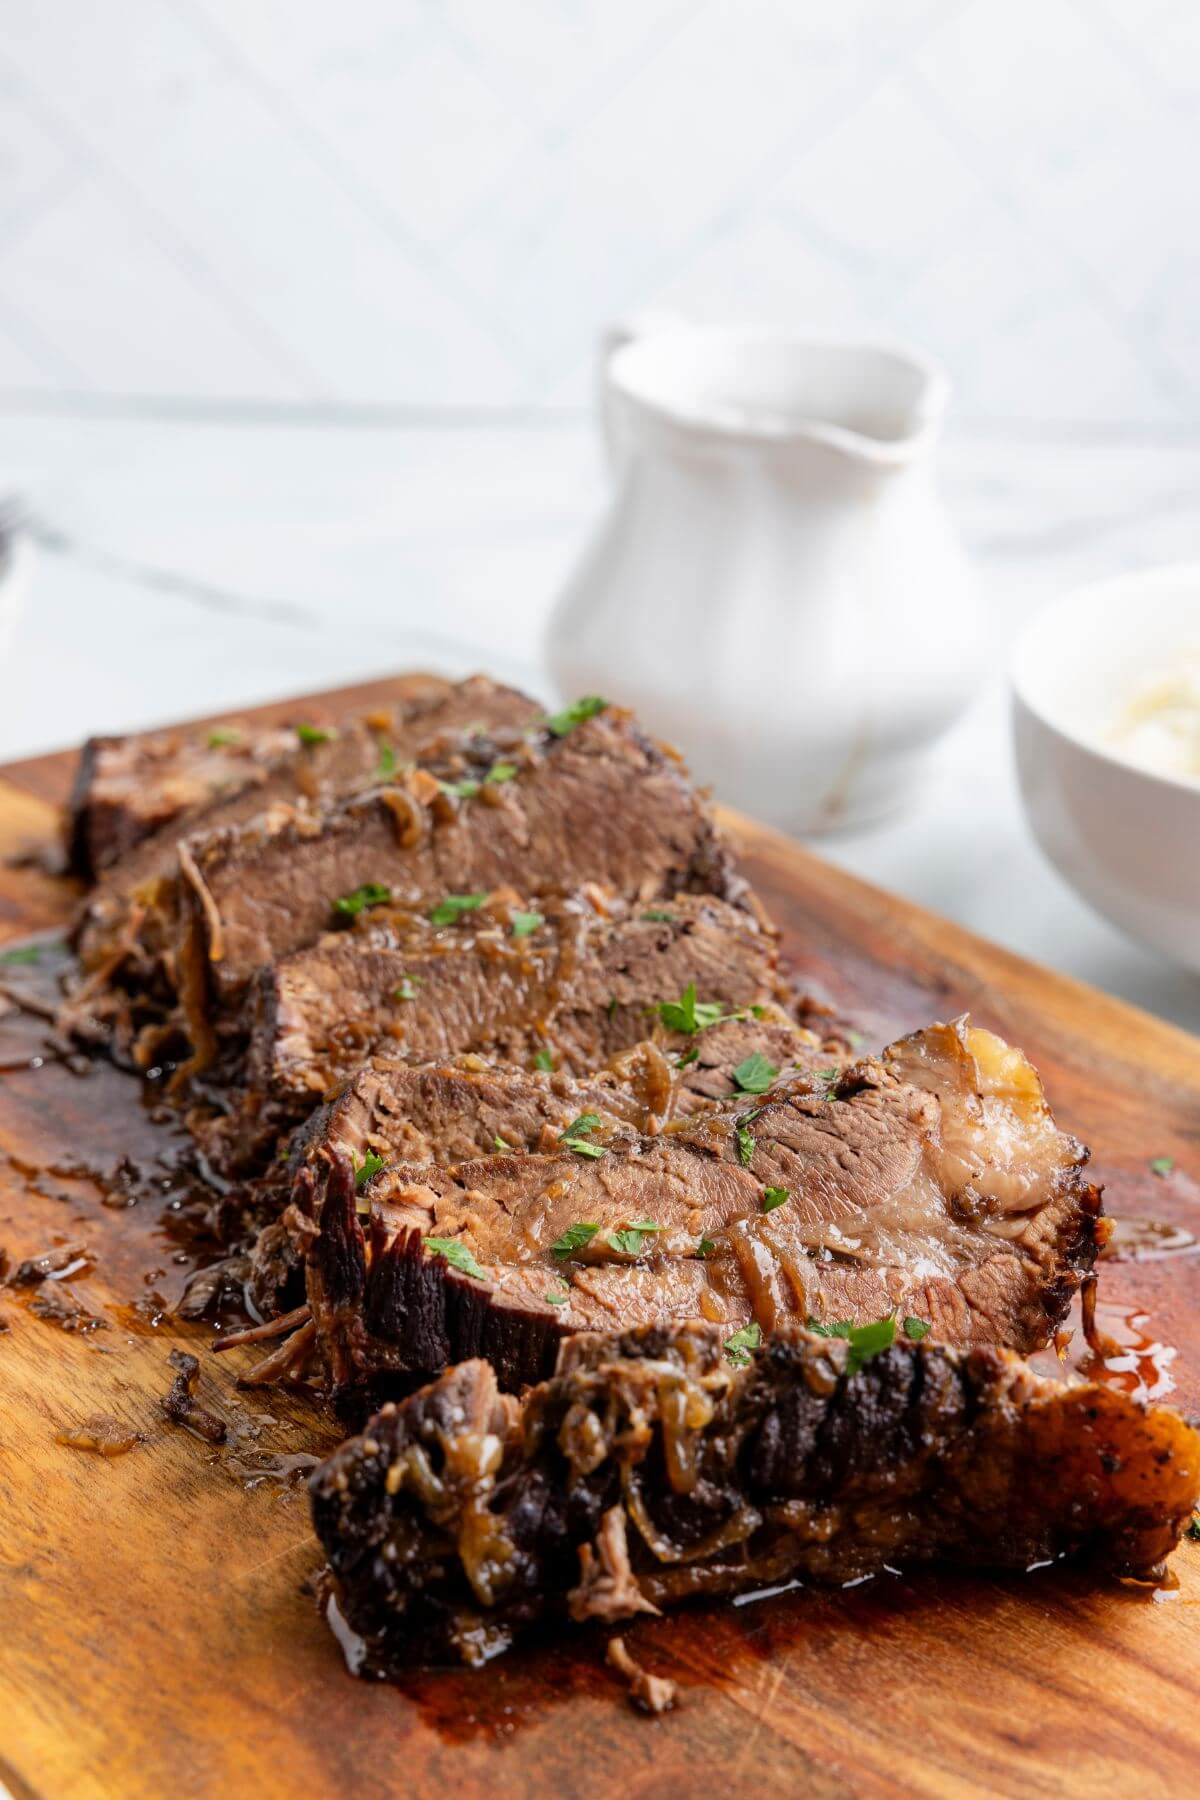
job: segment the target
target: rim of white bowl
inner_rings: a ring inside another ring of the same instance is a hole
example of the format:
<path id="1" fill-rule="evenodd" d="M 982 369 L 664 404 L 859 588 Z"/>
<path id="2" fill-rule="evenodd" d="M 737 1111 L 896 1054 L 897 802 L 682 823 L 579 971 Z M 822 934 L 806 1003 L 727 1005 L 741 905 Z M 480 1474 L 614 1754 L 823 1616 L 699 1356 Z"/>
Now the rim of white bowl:
<path id="1" fill-rule="evenodd" d="M 1161 565 L 1077 584 L 1040 608 L 1021 631 L 1009 661 L 1009 677 L 1012 693 L 1046 729 L 1104 763 L 1147 782 L 1200 799 L 1200 781 L 1154 770 L 1123 756 L 1096 738 L 1069 726 L 1046 710 L 1030 693 L 1025 675 L 1036 649 L 1036 639 L 1050 630 L 1060 615 L 1080 606 L 1088 597 L 1144 594 L 1193 586 L 1200 611 L 1200 561 Z"/>

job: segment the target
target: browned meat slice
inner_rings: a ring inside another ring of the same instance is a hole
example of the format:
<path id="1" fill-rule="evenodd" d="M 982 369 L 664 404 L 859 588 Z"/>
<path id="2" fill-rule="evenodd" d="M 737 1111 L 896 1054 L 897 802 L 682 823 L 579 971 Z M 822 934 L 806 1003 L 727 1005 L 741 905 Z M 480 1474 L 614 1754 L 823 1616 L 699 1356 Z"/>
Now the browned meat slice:
<path id="1" fill-rule="evenodd" d="M 134 896 L 152 894 L 156 883 L 175 875 L 180 839 L 240 826 L 273 807 L 317 808 L 376 783 L 408 762 L 435 755 L 452 761 L 465 736 L 487 755 L 497 735 L 519 734 L 541 715 L 534 700 L 480 676 L 455 684 L 429 677 L 397 704 L 382 707 L 367 718 L 254 730 L 234 744 L 210 747 L 208 732 L 100 741 L 100 749 L 85 748 L 67 823 L 69 837 L 104 880 L 83 908 L 78 931 L 80 954 L 86 968 L 102 966 L 130 931 Z M 96 855 L 96 843 L 115 847 L 115 855 Z"/>
<path id="2" fill-rule="evenodd" d="M 314 1526 L 330 1563 L 339 1611 L 367 1648 L 367 1673 L 452 1655 L 478 1665 L 539 1621 L 615 1621 L 705 1596 L 730 1595 L 796 1579 L 841 1585 L 881 1571 L 940 1563 L 980 1570 L 1016 1570 L 1068 1558 L 1110 1575 L 1150 1579 L 1176 1544 L 1200 1493 L 1200 1436 L 1168 1408 L 1149 1408 L 1108 1387 L 1047 1382 L 1001 1349 L 951 1350 L 938 1345 L 782 1336 L 733 1367 L 719 1327 L 696 1325 L 571 1340 L 553 1378 L 518 1401 L 501 1392 L 487 1362 L 460 1364 L 398 1406 L 388 1405 L 314 1473 L 310 1486 Z"/>
<path id="3" fill-rule="evenodd" d="M 552 1154 L 492 1157 L 442 1169 L 402 1162 L 377 1173 L 358 1194 L 347 1162 L 335 1158 L 329 1173 L 302 1172 L 292 1216 L 308 1259 L 307 1284 L 321 1349 L 338 1388 L 397 1372 L 428 1372 L 468 1355 L 485 1355 L 506 1387 L 544 1376 L 560 1336 L 576 1331 L 705 1317 L 732 1331 L 750 1325 L 769 1333 L 792 1322 L 870 1320 L 901 1309 L 950 1343 L 997 1342 L 1023 1351 L 1045 1344 L 1094 1257 L 1099 1194 L 1084 1178 L 1085 1148 L 1056 1128 L 1034 1069 L 1002 1041 L 961 1021 L 915 1034 L 839 1073 L 784 1076 L 771 1088 L 635 1142 L 608 1142 L 601 1128 Z"/>
<path id="4" fill-rule="evenodd" d="M 600 909 L 586 897 L 522 900 L 503 892 L 445 924 L 434 925 L 427 915 L 386 909 L 360 914 L 357 930 L 326 933 L 317 943 L 259 972 L 247 1008 L 251 1026 L 238 1107 L 215 1129 L 213 1151 L 226 1166 L 247 1166 L 278 1133 L 309 1113 L 316 1102 L 376 1053 L 425 1062 L 474 1051 L 530 1068 L 537 1063 L 583 1076 L 652 1034 L 663 1002 L 675 1002 L 692 983 L 702 1005 L 723 1012 L 771 1004 L 785 1042 L 792 1038 L 785 1016 L 772 1004 L 785 998 L 774 936 L 761 929 L 751 914 L 712 897 L 680 895 L 668 907 Z"/>
<path id="5" fill-rule="evenodd" d="M 312 941 L 329 925 L 337 900 L 382 888 L 396 904 L 416 910 L 434 907 L 451 896 L 478 895 L 508 885 L 529 893 L 571 889 L 593 882 L 629 899 L 648 902 L 692 890 L 735 899 L 743 890 L 707 809 L 689 786 L 677 760 L 639 733 L 627 715 L 609 708 L 566 733 L 536 732 L 513 755 L 517 773 L 504 782 L 489 782 L 482 763 L 467 779 L 472 790 L 452 798 L 438 782 L 436 764 L 427 762 L 403 783 L 363 796 L 313 818 L 282 813 L 250 827 L 191 841 L 178 893 L 183 938 L 206 967 L 212 987 L 225 1005 L 241 996 L 254 972 Z"/>

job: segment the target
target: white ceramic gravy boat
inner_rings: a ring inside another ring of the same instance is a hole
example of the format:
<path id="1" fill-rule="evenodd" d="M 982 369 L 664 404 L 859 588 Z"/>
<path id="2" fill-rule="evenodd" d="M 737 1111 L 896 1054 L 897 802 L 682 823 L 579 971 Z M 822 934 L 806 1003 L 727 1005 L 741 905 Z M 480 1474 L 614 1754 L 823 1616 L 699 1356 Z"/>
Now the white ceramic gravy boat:
<path id="1" fill-rule="evenodd" d="M 565 696 L 596 692 L 635 708 L 649 728 L 683 746 L 697 778 L 714 784 L 720 799 L 799 833 L 858 824 L 886 815 L 908 798 L 928 749 L 970 699 L 981 667 L 983 620 L 975 586 L 932 482 L 930 459 L 949 391 L 945 375 L 926 358 L 896 349 L 812 341 L 765 330 L 672 325 L 629 338 L 606 355 L 602 372 L 602 416 L 615 476 L 611 507 L 559 600 L 548 630 L 548 663 Z"/>

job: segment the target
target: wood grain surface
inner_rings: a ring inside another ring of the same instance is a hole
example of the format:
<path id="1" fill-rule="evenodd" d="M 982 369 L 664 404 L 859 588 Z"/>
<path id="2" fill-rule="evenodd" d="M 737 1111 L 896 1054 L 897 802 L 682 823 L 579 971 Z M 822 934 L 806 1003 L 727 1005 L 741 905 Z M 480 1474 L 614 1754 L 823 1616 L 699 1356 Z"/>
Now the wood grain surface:
<path id="1" fill-rule="evenodd" d="M 842 1594 L 799 1593 L 642 1622 L 625 1635 L 639 1658 L 680 1683 L 679 1709 L 655 1722 L 635 1716 L 603 1664 L 598 1636 L 547 1637 L 480 1673 L 434 1672 L 389 1687 L 352 1680 L 305 1584 L 318 1563 L 297 1456 L 323 1452 L 340 1434 L 304 1394 L 234 1389 L 253 1352 L 207 1355 L 210 1333 L 170 1316 L 197 1250 L 173 1163 L 179 1140 L 125 1075 L 56 1057 L 41 1020 L 11 1011 L 0 1023 L 0 1237 L 11 1266 L 58 1243 L 86 1244 L 89 1268 L 54 1288 L 80 1311 L 71 1330 L 33 1310 L 46 1288 L 0 1290 L 0 1781 L 17 1796 L 304 1795 L 685 1795 L 712 1788 L 755 1795 L 1190 1794 L 1200 1785 L 1200 1548 L 1186 1542 L 1174 1558 L 1180 1588 L 1168 1599 L 1054 1570 L 1000 1580 L 886 1578 Z M 869 1042 L 962 1010 L 1023 1046 L 1041 1069 L 1060 1120 L 1091 1144 L 1112 1213 L 1200 1228 L 1200 1042 L 851 879 L 797 846 L 744 820 L 730 820 L 747 865 L 810 988 L 857 1022 Z M 63 754 L 0 770 L 0 934 L 9 939 L 62 924 L 74 903 L 69 884 L 18 860 L 52 841 L 74 758 Z M 1188 1410 L 1200 1402 L 1200 1259 L 1187 1255 L 1106 1266 L 1101 1285 L 1110 1316 L 1143 1320 L 1129 1330 L 1178 1348 L 1175 1398 Z M 167 1421 L 161 1409 L 174 1344 L 201 1355 L 200 1397 L 230 1424 L 226 1444 L 213 1447 Z M 61 1445 L 57 1434 L 99 1414 L 125 1422 L 140 1441 L 112 1458 Z M 321 700 L 335 711 L 395 692 L 381 683 Z M 262 711 L 298 717 L 294 702 Z"/>

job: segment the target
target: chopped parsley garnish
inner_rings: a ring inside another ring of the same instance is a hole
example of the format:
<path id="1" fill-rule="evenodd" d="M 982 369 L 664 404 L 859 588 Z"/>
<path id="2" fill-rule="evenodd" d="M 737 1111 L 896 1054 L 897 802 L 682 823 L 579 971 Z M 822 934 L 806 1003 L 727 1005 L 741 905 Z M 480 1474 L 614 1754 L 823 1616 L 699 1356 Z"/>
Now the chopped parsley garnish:
<path id="1" fill-rule="evenodd" d="M 601 1123 L 600 1115 L 593 1112 L 585 1112 L 577 1117 L 562 1133 L 560 1141 L 565 1141 L 569 1138 L 588 1135 L 597 1129 Z"/>
<path id="2" fill-rule="evenodd" d="M 749 1364 L 752 1352 L 760 1347 L 762 1339 L 761 1329 L 757 1322 L 751 1322 L 734 1333 L 723 1345 L 730 1364 L 735 1367 L 743 1367 Z"/>
<path id="3" fill-rule="evenodd" d="M 38 944 L 31 944 L 22 946 L 0 953 L 0 963 L 11 965 L 36 964 L 40 961 L 41 953 L 43 946 Z"/>
<path id="4" fill-rule="evenodd" d="M 1152 1172 L 1159 1177 L 1164 1177 L 1172 1172 L 1175 1167 L 1174 1159 L 1168 1156 L 1161 1156 L 1151 1160 L 1149 1166 Z"/>
<path id="5" fill-rule="evenodd" d="M 1190 1523 L 1186 1529 L 1185 1534 L 1188 1538 L 1194 1541 L 1200 1541 L 1200 1515 L 1193 1513 Z"/>
<path id="6" fill-rule="evenodd" d="M 513 1147 L 501 1136 L 498 1134 L 494 1136 L 493 1143 L 495 1151 L 500 1152 L 510 1152 Z"/>
<path id="7" fill-rule="evenodd" d="M 337 731 L 333 728 L 322 728 L 307 724 L 300 724 L 295 727 L 297 737 L 303 746 L 313 746 L 331 741 L 337 737 Z"/>
<path id="8" fill-rule="evenodd" d="M 828 1091 L 826 1097 L 831 1098 L 840 1078 L 842 1071 L 836 1066 L 830 1066 L 813 1071 L 814 1079 L 826 1083 Z"/>
<path id="9" fill-rule="evenodd" d="M 511 927 L 513 938 L 519 938 L 528 936 L 538 929 L 544 922 L 544 915 L 534 911 L 514 910 L 511 914 Z"/>
<path id="10" fill-rule="evenodd" d="M 377 778 L 385 779 L 394 774 L 396 767 L 396 757 L 394 747 L 389 743 L 384 741 L 379 744 L 379 759 L 374 773 Z"/>
<path id="11" fill-rule="evenodd" d="M 765 1093 L 780 1071 L 761 1052 L 755 1051 L 733 1070 L 733 1079 L 737 1089 L 743 1092 L 757 1095 Z"/>
<path id="12" fill-rule="evenodd" d="M 405 975 L 398 986 L 393 991 L 393 998 L 399 1001 L 410 1001 L 416 998 L 416 983 L 412 977 Z"/>
<path id="13" fill-rule="evenodd" d="M 702 1259 L 707 1258 L 716 1247 L 715 1241 L 705 1236 L 701 1236 L 698 1242 L 697 1249 L 697 1255 Z"/>
<path id="14" fill-rule="evenodd" d="M 923 1339 L 929 1334 L 930 1328 L 929 1323 L 915 1316 L 907 1316 L 903 1321 L 903 1329 L 906 1337 L 913 1341 L 919 1341 Z"/>
<path id="15" fill-rule="evenodd" d="M 430 921 L 436 926 L 442 926 L 454 923 L 463 915 L 481 907 L 488 898 L 486 893 L 446 895 L 429 913 Z"/>
<path id="16" fill-rule="evenodd" d="M 458 798 L 470 798 L 477 794 L 481 784 L 477 779 L 465 778 L 454 782 L 440 781 L 439 786 L 443 792 Z"/>
<path id="17" fill-rule="evenodd" d="M 772 1212 L 786 1203 L 789 1198 L 789 1190 L 783 1187 L 767 1186 L 763 1192 L 763 1204 L 762 1209 L 764 1214 Z"/>
<path id="18" fill-rule="evenodd" d="M 739 1163 L 744 1167 L 749 1167 L 752 1161 L 757 1142 L 746 1126 L 740 1125 L 736 1129 L 737 1153 Z"/>
<path id="19" fill-rule="evenodd" d="M 469 1249 L 458 1240 L 433 1237 L 427 1237 L 423 1240 L 425 1251 L 444 1258 L 451 1266 L 468 1275 L 480 1280 L 485 1280 L 484 1273 Z"/>
<path id="20" fill-rule="evenodd" d="M 559 1141 L 565 1150 L 574 1150 L 577 1156 L 604 1156 L 604 1147 L 599 1143 L 587 1143 L 588 1135 L 595 1130 L 601 1119 L 598 1112 L 581 1112 L 578 1119 L 571 1123 L 565 1132 L 561 1132 Z"/>
<path id="21" fill-rule="evenodd" d="M 612 1247 L 623 1253 L 636 1256 L 640 1253 L 647 1237 L 653 1236 L 661 1229 L 653 1222 L 640 1222 L 626 1228 L 609 1232 L 608 1241 Z"/>
<path id="22" fill-rule="evenodd" d="M 568 1227 L 552 1246 L 552 1251 L 556 1258 L 563 1260 L 568 1258 L 591 1242 L 599 1230 L 598 1224 L 589 1222 L 578 1222 Z"/>
<path id="23" fill-rule="evenodd" d="M 561 1306 L 567 1304 L 570 1299 L 570 1290 L 567 1289 L 562 1292 L 558 1293 L 547 1291 L 543 1298 L 549 1303 L 555 1306 Z"/>
<path id="24" fill-rule="evenodd" d="M 850 1320 L 832 1321 L 824 1324 L 813 1317 L 809 1317 L 806 1321 L 806 1328 L 815 1335 L 826 1338 L 848 1338 L 851 1328 Z"/>
<path id="25" fill-rule="evenodd" d="M 334 900 L 333 907 L 335 913 L 345 916 L 354 916 L 369 908 L 386 903 L 391 899 L 391 888 L 379 883 L 366 883 L 350 893 Z"/>
<path id="26" fill-rule="evenodd" d="M 850 1030 L 845 1033 L 846 1040 L 850 1047 L 854 1049 L 860 1048 L 865 1040 L 863 1034 L 856 1030 Z"/>
<path id="27" fill-rule="evenodd" d="M 534 1066 L 539 1070 L 548 1072 L 553 1070 L 555 1066 L 552 1053 L 546 1049 L 539 1049 L 534 1056 Z"/>
<path id="28" fill-rule="evenodd" d="M 498 761 L 492 765 L 485 777 L 485 782 L 489 784 L 500 784 L 512 780 L 518 773 L 517 765 L 510 762 Z"/>
<path id="29" fill-rule="evenodd" d="M 235 728 L 221 727 L 212 730 L 208 735 L 207 743 L 210 750 L 229 746 L 238 742 L 241 734 Z"/>
<path id="30" fill-rule="evenodd" d="M 386 1166 L 383 1158 L 374 1152 L 369 1151 L 365 1154 L 361 1164 L 354 1164 L 354 1173 L 356 1190 L 361 1193 L 370 1179 Z"/>
<path id="31" fill-rule="evenodd" d="M 658 1007 L 659 1018 L 667 1029 L 693 1034 L 716 1023 L 724 1016 L 721 1004 L 698 1002 L 695 983 L 691 982 L 686 988 L 680 1000 L 663 1002 Z"/>
<path id="32" fill-rule="evenodd" d="M 592 718 L 605 709 L 609 703 L 599 696 L 585 696 L 559 712 L 544 719 L 543 724 L 555 737 L 564 737 L 582 723 Z"/>
<path id="33" fill-rule="evenodd" d="M 873 1357 L 891 1346 L 895 1340 L 896 1324 L 894 1317 L 889 1316 L 876 1322 L 860 1326 L 851 1326 L 848 1335 L 850 1349 L 847 1365 L 847 1374 L 854 1375 Z"/>
<path id="34" fill-rule="evenodd" d="M 659 922 L 670 923 L 674 922 L 674 914 L 664 910 L 648 910 L 641 915 L 642 922 Z"/>
<path id="35" fill-rule="evenodd" d="M 683 1069 L 698 1060 L 699 1052 L 696 1046 L 692 1046 L 677 1058 L 676 1068 Z"/>

